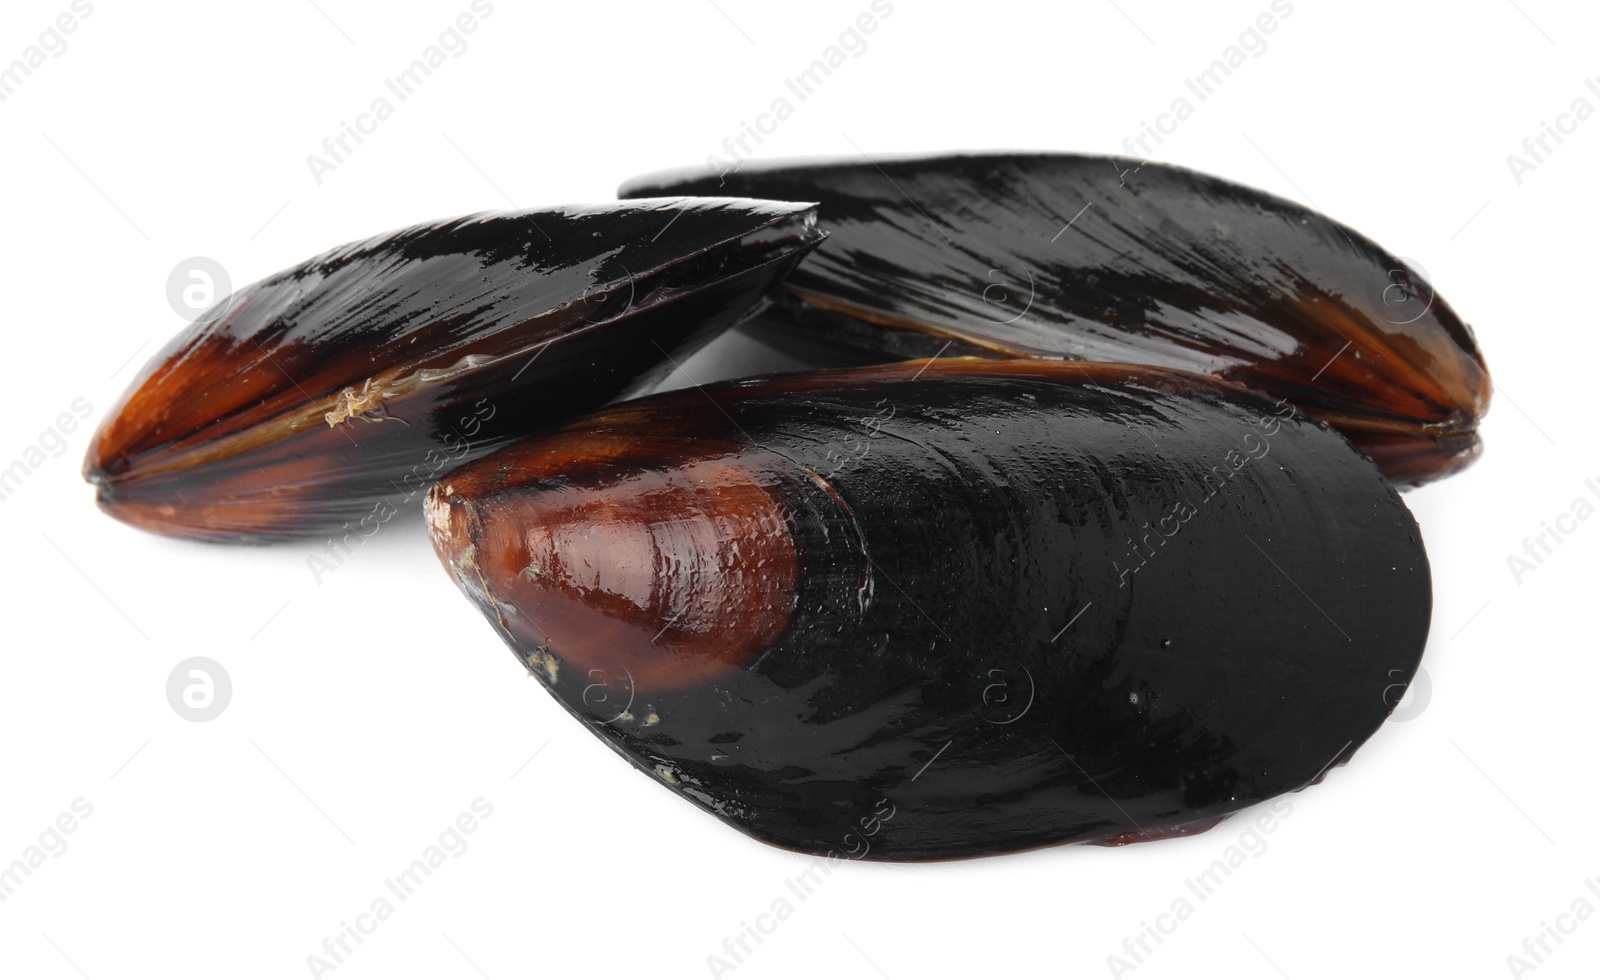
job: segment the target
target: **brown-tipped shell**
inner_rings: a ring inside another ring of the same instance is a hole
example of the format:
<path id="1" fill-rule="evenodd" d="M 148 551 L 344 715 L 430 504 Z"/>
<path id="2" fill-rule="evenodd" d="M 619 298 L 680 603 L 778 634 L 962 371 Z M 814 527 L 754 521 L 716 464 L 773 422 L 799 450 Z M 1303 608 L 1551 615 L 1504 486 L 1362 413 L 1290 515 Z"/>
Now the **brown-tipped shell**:
<path id="1" fill-rule="evenodd" d="M 1241 808 L 1309 784 L 1375 732 L 1417 668 L 1431 618 L 1428 567 L 1416 526 L 1393 487 L 1338 434 L 1287 405 L 1204 376 L 1128 365 L 950 359 L 716 385 L 617 405 L 463 467 L 433 489 L 427 514 L 441 561 L 531 673 L 580 721 L 651 778 L 756 838 L 807 852 L 898 860 L 966 856 L 1072 841 L 1123 843 L 1194 832 Z"/>
<path id="2" fill-rule="evenodd" d="M 821 239 L 809 205 L 724 199 L 674 199 L 549 210 L 490 213 L 422 225 L 343 246 L 241 290 L 155 356 L 107 417 L 91 443 L 83 469 L 108 514 L 150 531 L 211 540 L 262 540 L 317 533 L 368 534 L 451 469 L 513 439 L 600 405 L 670 366 L 762 303 L 769 288 Z"/>
<path id="3" fill-rule="evenodd" d="M 873 161 L 757 163 L 724 175 L 663 175 L 630 181 L 623 196 L 728 192 L 817 202 L 831 238 L 787 283 L 794 325 L 834 341 L 902 357 L 936 353 L 1132 362 L 1207 373 L 1281 398 L 1338 428 L 1397 484 L 1419 484 L 1468 466 L 1480 449 L 1477 424 L 1490 402 L 1491 382 L 1472 332 L 1418 270 L 1357 232 L 1299 204 L 1191 170 L 1145 161 L 1060 154 L 990 154 Z"/>

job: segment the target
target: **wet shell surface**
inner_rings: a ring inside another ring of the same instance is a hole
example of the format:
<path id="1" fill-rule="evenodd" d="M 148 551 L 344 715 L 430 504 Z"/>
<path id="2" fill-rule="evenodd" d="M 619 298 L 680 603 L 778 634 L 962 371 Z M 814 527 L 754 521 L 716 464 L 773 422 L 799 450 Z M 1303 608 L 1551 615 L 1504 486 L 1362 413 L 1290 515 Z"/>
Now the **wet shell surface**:
<path id="1" fill-rule="evenodd" d="M 488 213 L 421 225 L 346 245 L 242 289 L 173 340 L 148 363 L 94 436 L 83 468 L 104 510 L 129 524 L 160 533 L 219 541 L 260 540 L 349 531 L 386 520 L 447 471 L 515 438 L 599 406 L 650 379 L 762 304 L 767 290 L 822 238 L 809 205 L 725 199 L 671 199 L 549 210 Z"/>
<path id="2" fill-rule="evenodd" d="M 791 320 L 821 337 L 897 357 L 947 354 L 1122 361 L 1208 373 L 1262 391 L 1332 424 L 1401 486 L 1425 482 L 1467 466 L 1479 453 L 1478 420 L 1487 409 L 1492 386 L 1473 334 L 1417 269 L 1353 230 L 1299 204 L 1187 169 L 1121 158 L 1055 154 L 988 154 L 873 161 L 750 163 L 724 175 L 672 174 L 641 177 L 624 186 L 622 196 L 711 193 L 816 201 L 831 239 L 787 281 Z"/>
<path id="3" fill-rule="evenodd" d="M 1417 668 L 1428 632 L 1432 593 L 1417 525 L 1391 485 L 1339 435 L 1292 406 L 1204 376 L 1124 364 L 947 359 L 751 380 L 620 403 L 458 469 L 429 492 L 426 513 L 440 560 L 530 672 L 582 723 L 652 779 L 756 838 L 799 851 L 901 860 L 974 856 L 1065 842 L 1126 843 L 1201 830 L 1232 812 L 1316 781 L 1374 734 Z"/>

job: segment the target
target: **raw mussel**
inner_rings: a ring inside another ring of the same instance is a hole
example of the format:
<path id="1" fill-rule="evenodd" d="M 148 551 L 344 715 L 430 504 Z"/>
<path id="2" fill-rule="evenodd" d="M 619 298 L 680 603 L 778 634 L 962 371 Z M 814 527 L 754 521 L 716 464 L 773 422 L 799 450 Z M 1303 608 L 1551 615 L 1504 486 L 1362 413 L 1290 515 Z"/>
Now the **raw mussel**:
<path id="1" fill-rule="evenodd" d="M 1285 399 L 1335 426 L 1398 484 L 1417 484 L 1467 466 L 1480 450 L 1476 423 L 1487 407 L 1492 386 L 1473 334 L 1417 270 L 1358 233 L 1298 204 L 1194 171 L 1155 163 L 1098 156 L 997 154 L 880 161 L 749 163 L 735 172 L 658 175 L 630 181 L 622 196 L 718 193 L 821 202 L 820 219 L 832 236 L 788 281 L 792 320 L 824 337 L 903 357 L 937 353 L 1123 361 L 1205 372 Z"/>
<path id="2" fill-rule="evenodd" d="M 343 246 L 252 285 L 226 300 L 153 358 L 97 431 L 83 467 L 104 511 L 135 526 L 172 535 L 215 540 L 262 540 L 324 532 L 366 534 L 449 469 L 530 432 L 601 405 L 652 377 L 763 303 L 764 296 L 821 237 L 810 205 L 725 199 L 680 199 L 484 214 L 420 225 Z"/>
<path id="3" fill-rule="evenodd" d="M 1429 627 L 1431 595 L 1427 562 L 1415 523 L 1392 485 L 1336 432 L 1280 401 L 1201 375 L 1126 364 L 951 358 L 736 382 L 620 403 L 462 467 L 433 487 L 424 508 L 441 561 L 522 662 L 569 711 L 639 769 L 747 834 L 797 851 L 898 860 L 970 856 L 1064 842 L 1125 843 L 1203 829 L 1233 811 L 1313 782 L 1375 732 L 1417 668 Z"/>

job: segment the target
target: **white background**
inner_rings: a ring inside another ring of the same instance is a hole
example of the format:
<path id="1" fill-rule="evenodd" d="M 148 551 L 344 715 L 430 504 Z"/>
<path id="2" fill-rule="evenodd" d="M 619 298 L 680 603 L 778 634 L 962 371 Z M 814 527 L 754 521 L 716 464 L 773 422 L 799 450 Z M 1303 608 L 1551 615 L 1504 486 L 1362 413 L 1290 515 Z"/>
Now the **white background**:
<path id="1" fill-rule="evenodd" d="M 0 466 L 20 457 L 80 397 L 93 415 L 0 506 L 6 549 L 0 689 L 0 865 L 16 859 L 79 797 L 94 811 L 0 907 L 0 976 L 292 977 L 479 796 L 494 808 L 455 856 L 330 975 L 349 977 L 712 976 L 707 958 L 773 904 L 808 859 L 755 843 L 660 789 L 583 731 L 528 677 L 438 568 L 418 520 L 395 521 L 318 585 L 300 545 L 240 550 L 158 539 L 102 516 L 77 472 L 90 430 L 146 357 L 184 325 L 165 299 L 168 274 L 190 255 L 215 258 L 241 286 L 336 244 L 403 224 L 488 208 L 608 200 L 622 179 L 661 167 L 702 164 L 869 8 L 868 0 L 494 4 L 467 43 L 319 185 L 306 162 L 457 18 L 469 1 L 94 4 L 68 41 L 0 104 L 0 228 L 6 356 Z M 1197 901 L 1184 884 L 1240 840 L 1253 812 L 1191 839 L 1113 849 L 1061 847 L 1016 856 L 934 865 L 846 864 L 731 973 L 735 977 L 1109 976 L 1109 956 L 1183 895 L 1197 908 L 1132 974 L 1145 978 L 1506 977 L 1523 942 L 1568 911 L 1600 870 L 1593 746 L 1600 665 L 1593 622 L 1600 519 L 1587 520 L 1519 584 L 1506 559 L 1595 489 L 1595 237 L 1600 118 L 1586 120 L 1518 183 L 1506 159 L 1581 96 L 1600 68 L 1594 9 L 1548 0 L 1424 4 L 1297 0 L 1266 43 L 1203 104 L 1184 86 L 1268 9 L 1268 2 L 895 3 L 867 43 L 766 140 L 758 156 L 1016 147 L 1113 153 L 1182 95 L 1195 109 L 1154 155 L 1310 203 L 1419 263 L 1476 331 L 1498 384 L 1481 462 L 1463 475 L 1405 496 L 1427 537 L 1437 600 L 1425 664 L 1432 692 L 1322 784 L 1292 798 L 1293 811 L 1209 900 Z M 189 656 L 214 657 L 233 679 L 228 710 L 206 724 L 181 719 L 164 695 L 169 671 Z M 0 65 L 20 55 L 68 6 L 68 0 L 8 0 L 0 14 Z M 1539 979 L 1596 975 L 1600 916 L 1581 921 L 1534 973 Z"/>

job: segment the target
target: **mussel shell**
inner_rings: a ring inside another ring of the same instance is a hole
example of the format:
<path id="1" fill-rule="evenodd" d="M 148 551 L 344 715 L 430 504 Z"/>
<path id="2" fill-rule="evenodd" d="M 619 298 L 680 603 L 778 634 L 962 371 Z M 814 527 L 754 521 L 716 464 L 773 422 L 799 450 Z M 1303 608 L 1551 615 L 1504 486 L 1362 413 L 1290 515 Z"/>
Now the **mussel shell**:
<path id="1" fill-rule="evenodd" d="M 83 469 L 108 514 L 151 531 L 210 540 L 262 540 L 328 532 L 365 534 L 448 470 L 511 440 L 600 405 L 644 382 L 762 305 L 766 294 L 821 237 L 809 205 L 725 199 L 675 199 L 547 210 L 487 213 L 412 227 L 340 247 L 241 290 L 156 354 L 109 414 L 92 441 Z"/>
<path id="2" fill-rule="evenodd" d="M 1286 405 L 1205 376 L 1120 364 L 944 359 L 721 384 L 616 405 L 459 469 L 430 492 L 426 512 L 440 559 L 522 662 L 570 712 L 638 768 L 744 832 L 787 849 L 895 860 L 969 856 L 1074 841 L 1121 843 L 1188 831 L 1314 780 L 1374 733 L 1417 668 L 1428 632 L 1432 590 L 1417 527 L 1392 486 L 1338 434 Z"/>
<path id="3" fill-rule="evenodd" d="M 1475 428 L 1490 399 L 1490 379 L 1471 331 L 1418 271 L 1357 232 L 1298 204 L 1189 169 L 1098 155 L 994 154 L 876 161 L 749 163 L 732 173 L 646 176 L 624 186 L 622 197 L 676 193 L 726 193 L 821 202 L 820 218 L 832 237 L 788 282 L 795 322 L 837 340 L 902 357 L 947 353 L 1132 362 L 1208 373 L 1282 398 L 1336 426 L 1398 483 L 1416 485 L 1470 464 L 1481 447 Z"/>

